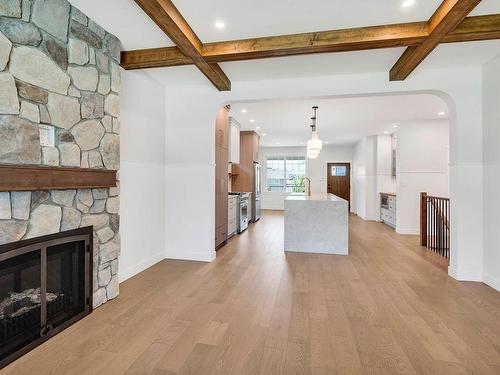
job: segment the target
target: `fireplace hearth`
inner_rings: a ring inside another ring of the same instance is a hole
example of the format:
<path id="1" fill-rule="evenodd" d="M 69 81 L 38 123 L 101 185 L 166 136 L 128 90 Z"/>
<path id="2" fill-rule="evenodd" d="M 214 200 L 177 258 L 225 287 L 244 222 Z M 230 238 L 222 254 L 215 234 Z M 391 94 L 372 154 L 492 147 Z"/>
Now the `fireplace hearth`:
<path id="1" fill-rule="evenodd" d="M 93 228 L 91 226 L 78 229 L 3 245 L 0 246 L 0 369 L 87 315 L 92 311 L 93 270 L 92 263 Z"/>

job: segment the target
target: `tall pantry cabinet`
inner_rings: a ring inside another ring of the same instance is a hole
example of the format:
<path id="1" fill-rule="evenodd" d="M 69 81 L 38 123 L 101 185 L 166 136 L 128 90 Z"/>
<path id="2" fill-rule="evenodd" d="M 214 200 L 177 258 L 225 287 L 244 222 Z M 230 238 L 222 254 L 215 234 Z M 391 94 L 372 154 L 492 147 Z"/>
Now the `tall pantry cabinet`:
<path id="1" fill-rule="evenodd" d="M 232 171 L 233 175 L 232 184 L 232 191 L 243 192 L 253 192 L 254 186 L 254 162 L 259 162 L 259 150 L 260 136 L 254 131 L 240 131 L 240 157 L 239 164 L 232 164 Z"/>
<path id="2" fill-rule="evenodd" d="M 228 223 L 228 179 L 229 145 L 229 108 L 226 106 L 219 110 L 216 117 L 215 132 L 215 161 L 216 165 L 215 170 L 215 222 L 215 247 L 216 249 L 225 243 L 227 239 Z"/>

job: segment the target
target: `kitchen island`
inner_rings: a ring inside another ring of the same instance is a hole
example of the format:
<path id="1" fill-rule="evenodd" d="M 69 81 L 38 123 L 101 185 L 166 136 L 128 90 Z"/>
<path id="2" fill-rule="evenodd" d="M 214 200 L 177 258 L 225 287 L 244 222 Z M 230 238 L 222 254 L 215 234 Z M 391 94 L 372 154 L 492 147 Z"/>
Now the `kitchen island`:
<path id="1" fill-rule="evenodd" d="M 296 195 L 288 196 L 285 200 L 284 235 L 284 250 L 286 251 L 348 255 L 348 222 L 349 218 L 348 205 L 347 201 L 332 194 L 310 196 L 302 195 Z"/>

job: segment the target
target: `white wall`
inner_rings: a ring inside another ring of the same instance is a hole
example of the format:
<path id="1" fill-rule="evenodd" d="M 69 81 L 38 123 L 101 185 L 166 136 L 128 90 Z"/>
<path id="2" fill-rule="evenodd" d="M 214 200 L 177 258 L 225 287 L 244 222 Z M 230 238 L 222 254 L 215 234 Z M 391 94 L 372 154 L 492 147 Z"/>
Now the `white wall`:
<path id="1" fill-rule="evenodd" d="M 327 181 L 326 177 L 327 171 L 327 164 L 330 162 L 352 162 L 352 146 L 328 146 L 324 145 L 322 151 L 317 159 L 306 159 L 306 176 L 311 179 L 311 194 L 323 194 L 327 192 Z M 263 184 L 262 209 L 280 210 L 284 210 L 284 200 L 290 193 L 272 192 L 265 192 L 266 180 L 266 176 L 265 169 L 267 157 L 272 156 L 306 156 L 306 147 L 261 147 L 259 151 L 259 160 L 264 169 Z"/>
<path id="2" fill-rule="evenodd" d="M 121 116 L 121 168 L 120 172 L 121 206 L 121 225 L 120 229 L 122 246 L 119 273 L 121 282 L 149 267 L 164 258 L 164 238 L 165 216 L 164 206 L 165 188 L 164 152 L 165 148 L 165 131 L 164 88 L 141 71 L 123 71 L 122 75 Z"/>
<path id="3" fill-rule="evenodd" d="M 312 97 L 418 93 L 434 93 L 442 98 L 448 106 L 451 117 L 450 140 L 450 195 L 452 202 L 452 247 L 449 272 L 453 277 L 463 280 L 478 280 L 482 279 L 483 255 L 483 208 L 470 200 L 470 195 L 482 200 L 483 189 L 482 174 L 482 68 L 471 66 L 431 70 L 419 69 L 403 82 L 389 82 L 387 72 L 367 74 L 307 77 L 287 79 L 232 82 L 232 92 L 219 92 L 207 81 L 199 85 L 176 85 L 167 83 L 166 95 L 167 117 L 167 186 L 174 185 L 175 194 L 166 194 L 166 222 L 167 248 L 177 257 L 191 258 L 195 256 L 202 260 L 214 258 L 214 161 L 215 149 L 213 131 L 216 111 L 225 103 L 237 101 L 248 101 Z M 189 165 L 194 173 L 187 173 L 182 165 Z M 179 188 L 182 182 L 186 185 L 184 189 Z"/>
<path id="4" fill-rule="evenodd" d="M 484 66 L 483 73 L 483 128 L 484 136 L 483 145 L 484 167 L 483 171 L 484 181 L 484 260 L 483 280 L 491 286 L 500 291 L 500 231 L 498 227 L 498 218 L 500 210 L 500 89 L 500 56 Z M 470 198 L 476 205 L 481 203 L 473 197 Z"/>
<path id="5" fill-rule="evenodd" d="M 377 159 L 376 164 L 376 173 L 377 177 L 376 181 L 375 216 L 375 220 L 380 221 L 380 193 L 392 193 L 396 192 L 396 178 L 392 176 L 392 162 L 393 139 L 392 135 L 377 135 L 376 156 Z"/>
<path id="6" fill-rule="evenodd" d="M 165 227 L 165 246 L 167 258 L 206 261 L 212 261 L 215 257 L 215 115 L 224 102 L 220 97 L 221 93 L 212 88 L 186 87 L 167 87 L 166 110 L 166 187 L 168 191 L 165 197 L 166 222 Z"/>
<path id="7" fill-rule="evenodd" d="M 324 145 L 322 150 L 317 159 L 312 160 L 308 159 L 307 164 L 307 173 L 311 180 L 311 190 L 312 194 L 323 194 L 327 192 L 327 164 L 333 162 L 348 163 L 352 163 L 353 155 L 353 146 L 326 146 Z M 351 172 L 351 192 L 352 190 L 352 170 Z"/>
<path id="8" fill-rule="evenodd" d="M 364 138 L 357 143 L 354 148 L 353 159 L 353 181 L 354 193 L 353 195 L 354 207 L 353 211 L 360 217 L 365 220 L 377 220 L 377 135 Z"/>
<path id="9" fill-rule="evenodd" d="M 420 192 L 426 192 L 430 195 L 442 197 L 449 197 L 449 180 L 448 165 L 449 143 L 449 124 L 447 120 L 438 120 L 434 121 L 408 122 L 400 123 L 397 133 L 397 227 L 397 233 L 418 235 L 420 231 Z"/>

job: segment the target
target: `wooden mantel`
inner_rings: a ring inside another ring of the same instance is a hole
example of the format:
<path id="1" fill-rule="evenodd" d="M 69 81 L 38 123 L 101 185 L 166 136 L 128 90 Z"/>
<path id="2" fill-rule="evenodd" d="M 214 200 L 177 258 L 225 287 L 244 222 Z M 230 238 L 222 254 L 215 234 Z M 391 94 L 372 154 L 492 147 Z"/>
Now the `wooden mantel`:
<path id="1" fill-rule="evenodd" d="M 116 177 L 117 171 L 112 170 L 77 168 L 55 167 L 47 166 L 25 165 L 0 164 L 0 191 L 26 191 L 49 190 L 79 189 L 116 187 Z"/>

